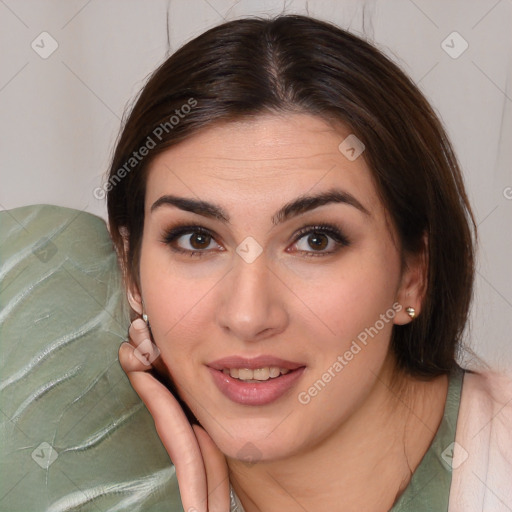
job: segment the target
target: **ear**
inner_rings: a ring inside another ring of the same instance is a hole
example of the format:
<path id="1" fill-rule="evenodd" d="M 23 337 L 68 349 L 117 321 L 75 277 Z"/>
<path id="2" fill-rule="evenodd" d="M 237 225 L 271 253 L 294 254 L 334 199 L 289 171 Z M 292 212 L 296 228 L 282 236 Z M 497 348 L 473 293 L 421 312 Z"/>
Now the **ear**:
<path id="1" fill-rule="evenodd" d="M 125 260 L 123 258 L 118 251 L 117 255 L 119 264 L 121 268 L 125 285 L 127 297 L 129 303 L 132 309 L 140 315 L 143 313 L 142 300 L 141 294 L 137 286 L 129 276 Z M 128 231 L 125 227 L 121 227 L 119 230 L 123 240 L 124 250 L 125 256 L 128 252 Z"/>
<path id="2" fill-rule="evenodd" d="M 406 312 L 406 308 L 412 307 L 415 311 L 415 318 L 420 314 L 426 293 L 428 273 L 428 236 L 426 232 L 422 239 L 422 245 L 419 251 L 405 255 L 404 261 L 404 266 L 400 286 L 397 292 L 397 296 L 396 301 L 402 305 L 402 309 L 395 315 L 394 323 L 398 325 L 403 325 L 412 322 L 413 318 Z"/>
<path id="3" fill-rule="evenodd" d="M 137 312 L 141 316 L 143 312 L 141 296 L 137 289 L 135 285 L 127 284 L 127 295 L 128 301 L 133 310 Z"/>

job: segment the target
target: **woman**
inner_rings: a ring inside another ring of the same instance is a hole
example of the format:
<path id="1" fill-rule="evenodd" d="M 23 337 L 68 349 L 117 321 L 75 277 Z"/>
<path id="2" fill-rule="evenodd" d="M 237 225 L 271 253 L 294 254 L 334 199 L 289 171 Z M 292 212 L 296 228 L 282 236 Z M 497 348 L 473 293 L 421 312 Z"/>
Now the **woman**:
<path id="1" fill-rule="evenodd" d="M 156 428 L 176 468 L 184 510 L 223 511 L 232 510 L 273 512 L 287 510 L 447 510 L 497 510 L 479 504 L 508 504 L 504 476 L 512 457 L 503 435 L 510 427 L 510 381 L 499 381 L 501 395 L 495 391 L 497 380 L 460 369 L 455 358 L 470 307 L 474 270 L 474 221 L 458 164 L 440 122 L 418 89 L 396 66 L 368 43 L 330 24 L 299 16 L 282 16 L 272 20 L 244 19 L 217 26 L 188 43 L 163 63 L 149 79 L 125 123 L 115 151 L 107 187 L 110 231 L 123 269 L 130 304 L 136 317 L 129 330 L 131 341 L 120 348 L 120 362 L 154 418 Z M 475 438 L 475 419 L 498 429 L 498 441 Z M 481 474 L 472 463 L 490 453 L 497 446 L 499 461 Z M 474 494 L 466 500 L 468 485 Z"/>

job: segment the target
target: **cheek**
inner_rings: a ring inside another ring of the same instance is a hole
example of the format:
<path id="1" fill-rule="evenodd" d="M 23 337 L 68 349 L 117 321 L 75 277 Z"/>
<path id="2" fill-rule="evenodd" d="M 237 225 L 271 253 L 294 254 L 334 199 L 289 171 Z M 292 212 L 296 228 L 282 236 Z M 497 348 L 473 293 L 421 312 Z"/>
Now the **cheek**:
<path id="1" fill-rule="evenodd" d="M 394 318 L 396 311 L 393 307 L 400 278 L 400 262 L 396 251 L 380 251 L 375 250 L 349 252 L 333 266 L 328 274 L 316 267 L 308 272 L 301 272 L 301 279 L 296 280 L 297 285 L 296 294 L 310 305 L 315 314 L 308 315 L 307 324 L 302 326 L 303 338 L 308 340 L 309 351 L 315 354 L 314 363 L 298 398 L 309 412 L 329 411 L 338 418 L 344 417 L 360 403 L 369 392 L 388 354 Z"/>
<path id="2" fill-rule="evenodd" d="M 308 336 L 316 354 L 315 363 L 298 398 L 308 411 L 313 414 L 329 411 L 338 418 L 346 417 L 358 404 L 362 403 L 372 387 L 388 353 L 390 339 L 397 307 L 395 300 L 400 278 L 400 262 L 396 251 L 373 251 L 369 250 L 347 255 L 343 263 L 334 266 L 328 280 L 321 277 L 317 270 L 309 275 L 310 282 L 320 284 L 323 278 L 323 286 L 309 287 L 309 301 L 315 305 L 319 320 L 310 323 Z M 315 331 L 320 334 L 320 329 L 329 335 L 315 337 Z"/>
<path id="3" fill-rule="evenodd" d="M 309 327 L 330 339 L 334 339 L 340 349 L 367 328 L 373 326 L 394 304 L 400 276 L 400 271 L 398 255 L 390 251 L 354 250 L 346 253 L 332 264 L 299 264 L 294 262 L 286 271 L 288 275 L 284 276 L 295 296 L 304 306 L 301 313 L 303 319 L 308 319 Z M 393 310 L 387 315 L 392 316 Z M 387 330 L 389 335 L 391 326 Z"/>
<path id="4" fill-rule="evenodd" d="M 172 355 L 172 362 L 182 360 L 195 353 L 197 346 L 205 336 L 204 318 L 212 314 L 211 294 L 224 274 L 207 263 L 175 263 L 164 250 L 147 248 L 141 252 L 140 273 L 144 299 L 150 322 L 154 340 L 161 352 L 165 363 Z"/>

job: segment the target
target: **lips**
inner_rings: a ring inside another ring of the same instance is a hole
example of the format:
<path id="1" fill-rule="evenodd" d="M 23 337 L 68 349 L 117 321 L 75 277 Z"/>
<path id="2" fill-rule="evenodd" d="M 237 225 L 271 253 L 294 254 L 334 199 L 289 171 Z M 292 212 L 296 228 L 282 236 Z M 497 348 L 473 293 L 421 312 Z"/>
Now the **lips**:
<path id="1" fill-rule="evenodd" d="M 305 366 L 304 364 L 290 361 L 268 355 L 264 355 L 254 358 L 250 358 L 238 356 L 228 356 L 206 364 L 211 368 L 222 371 L 224 369 L 238 368 L 239 369 L 243 368 L 252 369 L 252 370 L 267 367 L 273 367 L 285 368 L 292 371 Z"/>
<path id="2" fill-rule="evenodd" d="M 303 364 L 267 355 L 263 355 L 255 358 L 249 358 L 237 356 L 231 356 L 216 360 L 207 365 L 214 383 L 225 396 L 233 402 L 247 406 L 261 406 L 270 404 L 290 392 L 297 384 L 307 367 Z M 254 370 L 267 367 L 276 367 L 287 369 L 288 373 L 270 379 L 257 382 L 239 380 L 228 375 L 222 370 L 231 369 L 249 369 Z"/>

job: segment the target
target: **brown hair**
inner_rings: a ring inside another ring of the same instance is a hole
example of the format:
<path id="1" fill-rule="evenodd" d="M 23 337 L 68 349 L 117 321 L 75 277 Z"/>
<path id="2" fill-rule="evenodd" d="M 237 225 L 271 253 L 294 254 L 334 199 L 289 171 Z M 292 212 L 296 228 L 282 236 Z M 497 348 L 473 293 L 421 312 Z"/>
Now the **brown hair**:
<path id="1" fill-rule="evenodd" d="M 404 251 L 420 251 L 424 233 L 428 235 L 428 280 L 421 313 L 411 324 L 393 327 L 392 346 L 400 368 L 414 375 L 430 377 L 448 373 L 454 367 L 456 349 L 466 323 L 471 300 L 474 272 L 474 236 L 476 228 L 457 161 L 442 125 L 423 95 L 398 67 L 367 42 L 333 25 L 304 16 L 288 15 L 269 19 L 249 18 L 228 22 L 209 30 L 185 45 L 170 57 L 151 75 L 126 120 L 115 149 L 107 184 L 109 225 L 114 244 L 131 282 L 139 285 L 138 269 L 144 218 L 145 185 L 148 165 L 159 153 L 217 122 L 234 120 L 266 112 L 302 112 L 320 116 L 331 122 L 341 122 L 365 144 L 364 157 L 371 171 L 381 198 L 395 225 Z M 123 245 L 122 232 L 125 228 L 128 234 L 127 251 Z"/>

